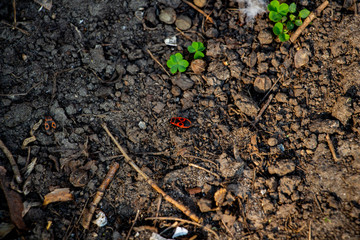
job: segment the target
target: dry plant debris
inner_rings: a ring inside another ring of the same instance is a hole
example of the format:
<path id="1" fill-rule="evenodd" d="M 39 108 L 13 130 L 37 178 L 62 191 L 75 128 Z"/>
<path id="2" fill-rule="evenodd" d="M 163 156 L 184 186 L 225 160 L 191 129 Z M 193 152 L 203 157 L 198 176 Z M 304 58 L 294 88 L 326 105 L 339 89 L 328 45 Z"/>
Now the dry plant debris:
<path id="1" fill-rule="evenodd" d="M 43 203 L 43 206 L 46 206 L 51 203 L 56 202 L 60 202 L 71 201 L 74 199 L 72 194 L 70 193 L 70 189 L 68 188 L 58 188 L 49 193 L 45 195 Z"/>

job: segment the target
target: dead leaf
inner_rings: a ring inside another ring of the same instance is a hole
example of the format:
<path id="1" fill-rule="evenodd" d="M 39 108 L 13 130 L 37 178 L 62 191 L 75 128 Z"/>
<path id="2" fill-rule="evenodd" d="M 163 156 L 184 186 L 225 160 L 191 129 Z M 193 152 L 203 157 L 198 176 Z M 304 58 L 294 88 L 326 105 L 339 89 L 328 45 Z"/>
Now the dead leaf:
<path id="1" fill-rule="evenodd" d="M 10 214 L 10 217 L 13 223 L 15 224 L 18 229 L 23 230 L 27 230 L 27 227 L 23 220 L 22 216 L 22 212 L 24 208 L 22 200 L 20 194 L 10 188 L 10 182 L 7 180 L 6 175 L 6 170 L 4 167 L 0 166 L 0 181 L 1 189 L 3 190 L 8 206 Z"/>
<path id="2" fill-rule="evenodd" d="M 86 170 L 80 169 L 78 169 L 74 171 L 70 174 L 70 178 L 69 180 L 71 184 L 75 187 L 81 187 L 85 186 L 88 182 L 88 174 Z"/>
<path id="3" fill-rule="evenodd" d="M 45 195 L 44 199 L 43 206 L 46 206 L 51 203 L 56 202 L 60 202 L 69 201 L 73 200 L 73 196 L 70 192 L 70 189 L 68 188 L 58 188 L 60 189 L 56 189 L 49 193 Z"/>
<path id="4" fill-rule="evenodd" d="M 214 195 L 214 197 L 216 204 L 216 206 L 221 206 L 225 199 L 225 197 L 227 190 L 224 188 L 219 189 Z"/>

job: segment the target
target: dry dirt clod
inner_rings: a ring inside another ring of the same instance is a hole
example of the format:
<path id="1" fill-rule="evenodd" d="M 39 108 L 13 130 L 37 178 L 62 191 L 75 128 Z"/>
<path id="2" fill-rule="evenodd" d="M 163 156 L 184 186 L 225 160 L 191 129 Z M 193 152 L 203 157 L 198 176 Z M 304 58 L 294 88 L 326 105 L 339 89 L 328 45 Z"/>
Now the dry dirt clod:
<path id="1" fill-rule="evenodd" d="M 206 63 L 204 60 L 200 59 L 195 59 L 197 60 L 192 61 L 190 66 L 192 70 L 195 74 L 200 74 L 205 71 Z"/>
<path id="2" fill-rule="evenodd" d="M 254 88 L 256 92 L 263 93 L 267 92 L 271 87 L 272 86 L 272 82 L 270 78 L 264 75 L 257 77 L 254 82 Z"/>
<path id="3" fill-rule="evenodd" d="M 175 22 L 176 18 L 176 13 L 174 9 L 169 7 L 167 8 L 166 8 L 162 10 L 161 11 L 160 16 L 159 14 L 159 19 L 163 22 L 167 24 L 173 24 Z"/>
<path id="4" fill-rule="evenodd" d="M 175 24 L 179 29 L 185 31 L 189 29 L 190 29 L 191 25 L 192 25 L 192 21 L 191 20 L 188 16 L 184 15 L 181 15 L 176 19 Z"/>
<path id="5" fill-rule="evenodd" d="M 205 6 L 206 4 L 206 0 L 194 0 L 194 4 L 199 7 L 201 8 Z"/>

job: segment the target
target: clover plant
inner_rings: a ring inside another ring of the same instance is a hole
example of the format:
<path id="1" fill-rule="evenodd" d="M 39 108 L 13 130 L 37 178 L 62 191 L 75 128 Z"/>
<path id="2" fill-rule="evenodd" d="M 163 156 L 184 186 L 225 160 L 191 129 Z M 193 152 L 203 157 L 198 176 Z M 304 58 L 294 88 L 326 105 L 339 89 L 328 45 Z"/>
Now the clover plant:
<path id="1" fill-rule="evenodd" d="M 169 60 L 167 61 L 167 65 L 170 69 L 170 71 L 173 75 L 174 74 L 178 71 L 181 72 L 185 72 L 188 66 L 189 66 L 189 62 L 187 60 L 183 59 L 183 55 L 181 53 L 177 53 L 172 55 L 171 55 Z"/>
<path id="2" fill-rule="evenodd" d="M 310 11 L 304 8 L 299 12 L 297 16 L 295 15 L 297 7 L 295 3 L 292 3 L 289 5 L 285 3 L 280 4 L 278 0 L 272 0 L 268 6 L 269 14 L 269 19 L 275 23 L 273 30 L 274 34 L 277 35 L 282 42 L 288 41 L 290 37 L 288 33 L 293 30 L 295 26 L 301 26 L 303 22 L 302 23 L 302 19 L 305 19 L 310 13 Z"/>
<path id="3" fill-rule="evenodd" d="M 191 53 L 195 53 L 194 55 L 194 59 L 199 59 L 204 57 L 204 53 L 201 52 L 205 50 L 204 44 L 200 42 L 192 42 L 192 45 L 188 46 L 188 51 Z"/>

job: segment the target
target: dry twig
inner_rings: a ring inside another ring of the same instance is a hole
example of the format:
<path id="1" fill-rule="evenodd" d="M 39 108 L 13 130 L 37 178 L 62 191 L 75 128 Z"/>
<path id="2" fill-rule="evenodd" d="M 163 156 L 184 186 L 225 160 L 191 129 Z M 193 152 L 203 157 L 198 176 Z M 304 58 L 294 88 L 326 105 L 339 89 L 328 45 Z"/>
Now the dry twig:
<path id="1" fill-rule="evenodd" d="M 172 76 L 170 74 L 165 68 L 153 55 L 149 49 L 147 49 L 147 51 L 153 60 L 165 71 L 168 76 Z"/>
<path id="2" fill-rule="evenodd" d="M 196 222 L 200 222 L 200 218 L 193 213 L 192 213 L 190 209 L 182 204 L 178 202 L 165 193 L 159 186 L 138 167 L 128 155 L 115 138 L 111 133 L 105 123 L 102 123 L 101 125 L 114 143 L 124 156 L 126 162 L 143 177 L 148 184 L 155 190 L 163 196 L 165 200 L 171 203 L 172 204 L 186 215 L 191 219 Z"/>
<path id="3" fill-rule="evenodd" d="M 256 125 L 257 123 L 260 119 L 262 115 L 269 105 L 272 100 L 274 96 L 275 95 L 271 94 L 266 102 L 259 112 L 255 119 L 253 123 L 253 125 Z"/>
<path id="4" fill-rule="evenodd" d="M 214 23 L 213 19 L 202 10 L 190 2 L 185 0 L 182 1 L 184 2 L 193 8 L 200 13 L 205 16 L 205 20 L 209 20 L 213 25 Z"/>
<path id="5" fill-rule="evenodd" d="M 104 195 L 106 189 L 112 180 L 119 167 L 119 163 L 115 162 L 113 162 L 105 178 L 102 183 L 98 189 L 98 190 L 95 197 L 94 197 L 93 201 L 90 205 L 90 206 L 89 210 L 86 210 L 83 216 L 83 218 L 81 222 L 82 226 L 86 229 L 89 229 L 90 222 L 98 204 L 100 202 Z"/>
<path id="6" fill-rule="evenodd" d="M 339 160 L 339 159 L 336 154 L 334 146 L 330 138 L 329 134 L 327 134 L 326 137 L 327 142 L 329 146 L 329 148 L 333 157 L 335 162 L 338 162 Z"/>
<path id="7" fill-rule="evenodd" d="M 137 210 L 137 212 L 133 223 L 127 235 L 125 240 L 128 240 L 130 236 L 132 230 L 139 216 L 140 212 L 140 210 Z"/>
<path id="8" fill-rule="evenodd" d="M 329 1 L 325 1 L 313 12 L 306 18 L 301 26 L 295 31 L 290 38 L 290 41 L 293 42 L 297 39 L 302 32 L 310 23 L 312 21 L 326 8 L 329 3 Z"/>
<path id="9" fill-rule="evenodd" d="M 189 163 L 189 166 L 191 166 L 202 170 L 214 176 L 218 179 L 220 179 L 220 176 L 218 174 L 211 172 L 211 171 L 204 168 L 195 164 Z"/>
<path id="10" fill-rule="evenodd" d="M 19 169 L 15 160 L 12 154 L 11 153 L 2 141 L 0 138 L 0 147 L 6 156 L 9 160 L 11 166 L 15 176 L 15 179 L 19 184 L 22 183 L 22 178 Z"/>

